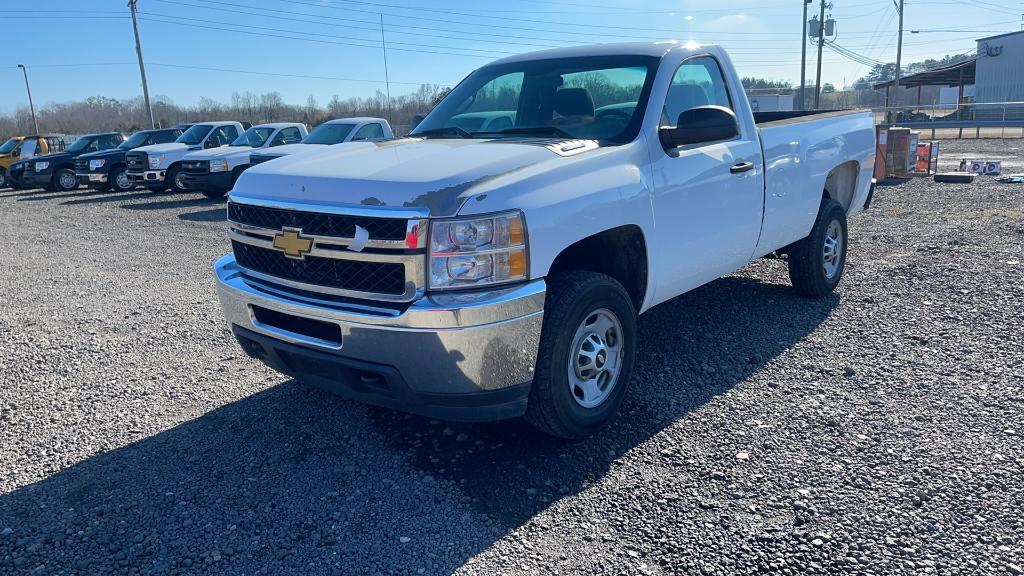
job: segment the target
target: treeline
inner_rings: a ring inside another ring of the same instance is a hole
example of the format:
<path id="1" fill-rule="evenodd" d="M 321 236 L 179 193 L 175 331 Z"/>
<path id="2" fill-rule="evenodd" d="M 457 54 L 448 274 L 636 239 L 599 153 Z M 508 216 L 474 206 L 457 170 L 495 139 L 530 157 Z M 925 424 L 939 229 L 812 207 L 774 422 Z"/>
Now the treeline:
<path id="1" fill-rule="evenodd" d="M 322 104 L 311 94 L 304 104 L 288 104 L 277 91 L 258 94 L 250 92 L 234 93 L 229 104 L 203 97 L 192 106 L 178 106 L 167 97 L 157 96 L 152 101 L 154 118 L 158 126 L 164 127 L 182 123 L 216 120 L 234 120 L 258 123 L 285 121 L 302 122 L 312 127 L 329 119 L 356 116 L 392 117 L 395 131 L 402 134 L 408 131 L 413 116 L 428 112 L 450 89 L 442 86 L 424 84 L 413 92 L 392 97 L 390 115 L 386 93 L 379 90 L 373 95 L 365 98 L 353 97 L 343 99 L 337 95 Z M 106 131 L 129 133 L 149 127 L 149 118 L 141 97 L 123 100 L 94 95 L 82 101 L 48 103 L 36 109 L 39 131 L 69 134 L 82 134 Z M 31 113 L 27 106 L 20 106 L 12 115 L 0 116 L 0 136 L 4 139 L 15 134 L 28 134 L 33 132 Z"/>

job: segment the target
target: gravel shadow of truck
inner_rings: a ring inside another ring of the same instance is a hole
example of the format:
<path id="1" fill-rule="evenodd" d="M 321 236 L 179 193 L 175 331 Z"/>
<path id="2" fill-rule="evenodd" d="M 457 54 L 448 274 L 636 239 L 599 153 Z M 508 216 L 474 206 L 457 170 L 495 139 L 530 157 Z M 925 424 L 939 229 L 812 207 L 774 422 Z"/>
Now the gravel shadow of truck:
<path id="1" fill-rule="evenodd" d="M 358 405 L 289 380 L 124 447 L 102 453 L 0 497 L 0 526 L 13 528 L 0 539 L 0 573 L 109 573 L 284 574 L 448 574 L 560 499 L 578 493 L 613 470 L 614 462 L 633 448 L 648 441 L 752 375 L 820 325 L 840 301 L 838 295 L 819 302 L 798 298 L 788 287 L 730 276 L 662 305 L 641 317 L 642 348 L 627 405 L 611 427 L 583 443 L 565 443 L 538 434 L 516 421 L 482 425 L 449 424 Z M 689 455 L 665 450 L 660 465 L 681 465 Z"/>

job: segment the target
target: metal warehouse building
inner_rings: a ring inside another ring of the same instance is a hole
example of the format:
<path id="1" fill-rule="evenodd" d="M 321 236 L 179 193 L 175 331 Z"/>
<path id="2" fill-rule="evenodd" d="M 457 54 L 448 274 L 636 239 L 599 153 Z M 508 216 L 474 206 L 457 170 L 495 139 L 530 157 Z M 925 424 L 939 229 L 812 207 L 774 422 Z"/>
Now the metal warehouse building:
<path id="1" fill-rule="evenodd" d="M 976 63 L 975 84 L 975 102 L 981 103 L 1000 102 L 1024 102 L 1024 30 L 979 39 Z"/>

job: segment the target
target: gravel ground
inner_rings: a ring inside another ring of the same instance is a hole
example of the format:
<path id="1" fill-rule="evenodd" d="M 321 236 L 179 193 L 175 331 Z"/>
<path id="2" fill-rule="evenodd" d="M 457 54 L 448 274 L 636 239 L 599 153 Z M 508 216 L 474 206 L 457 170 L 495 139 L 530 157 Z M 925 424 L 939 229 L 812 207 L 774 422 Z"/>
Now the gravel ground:
<path id="1" fill-rule="evenodd" d="M 783 261 L 764 261 L 654 309 L 640 321 L 643 344 L 625 413 L 602 435 L 576 445 L 543 438 L 518 422 L 483 425 L 447 424 L 349 403 L 282 377 L 243 356 L 222 323 L 208 265 L 226 249 L 222 204 L 190 195 L 0 192 L 0 574 L 755 574 L 1024 574 L 1024 360 L 1024 264 L 1024 185 L 941 185 L 922 179 L 878 189 L 871 211 L 851 221 L 852 256 L 838 294 L 824 301 L 801 300 L 788 289 Z M 1003 156 L 1005 171 L 1024 171 L 1022 140 L 944 142 L 944 163 L 954 166 L 961 156 Z"/>

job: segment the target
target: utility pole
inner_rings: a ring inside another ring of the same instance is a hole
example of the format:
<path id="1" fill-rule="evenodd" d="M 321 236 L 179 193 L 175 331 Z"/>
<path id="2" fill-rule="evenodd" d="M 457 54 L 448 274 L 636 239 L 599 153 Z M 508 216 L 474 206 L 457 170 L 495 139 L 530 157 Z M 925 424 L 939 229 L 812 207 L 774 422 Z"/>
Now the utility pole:
<path id="1" fill-rule="evenodd" d="M 893 99 L 893 107 L 898 106 L 901 75 L 901 66 L 902 46 L 904 26 L 904 0 L 893 0 L 898 12 L 899 17 L 898 38 L 894 86 Z"/>
<path id="2" fill-rule="evenodd" d="M 806 49 L 808 40 L 807 37 L 807 6 L 814 0 L 802 0 L 803 6 L 803 11 L 801 35 L 802 44 L 801 51 L 801 69 L 798 110 L 804 110 L 806 107 L 805 90 L 806 80 Z"/>
<path id="3" fill-rule="evenodd" d="M 821 89 L 822 57 L 824 41 L 825 25 L 825 12 L 826 4 L 825 0 L 820 0 L 820 17 L 818 33 L 817 69 L 816 86 L 815 91 L 814 108 L 818 110 L 819 106 Z"/>
<path id="4" fill-rule="evenodd" d="M 139 32 L 137 22 L 136 9 L 137 0 L 129 0 L 128 5 L 130 9 L 131 13 L 136 49 L 140 70 L 145 104 L 151 123 L 151 128 L 156 129 L 155 121 L 150 100 L 148 88 L 148 83 L 144 63 Z"/>
<path id="5" fill-rule="evenodd" d="M 30 106 L 30 110 L 33 124 L 34 133 L 39 135 L 39 130 L 36 117 L 29 81 L 27 75 L 27 70 L 26 66 L 22 64 L 18 64 L 18 67 L 22 69 L 25 81 Z"/>
<path id="6" fill-rule="evenodd" d="M 384 66 L 386 87 L 388 118 L 388 122 L 393 125 L 394 122 L 392 112 L 389 77 L 388 72 L 386 45 L 383 18 L 383 14 L 379 14 L 384 61 Z"/>

